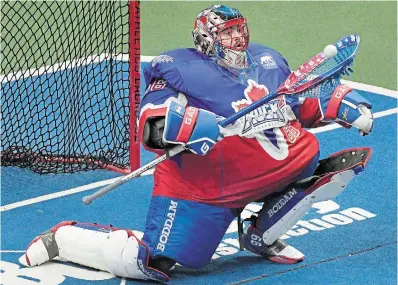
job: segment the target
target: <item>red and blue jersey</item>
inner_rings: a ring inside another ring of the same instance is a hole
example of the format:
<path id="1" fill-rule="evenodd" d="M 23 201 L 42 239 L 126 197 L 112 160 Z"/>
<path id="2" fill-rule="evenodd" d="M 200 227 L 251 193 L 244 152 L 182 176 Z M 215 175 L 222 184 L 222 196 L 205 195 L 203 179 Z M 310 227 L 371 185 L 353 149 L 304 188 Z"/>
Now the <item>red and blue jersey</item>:
<path id="1" fill-rule="evenodd" d="M 307 99 L 301 102 L 295 97 L 281 96 L 252 112 L 262 112 L 260 116 L 253 116 L 249 114 L 243 118 L 244 129 L 249 130 L 259 124 L 267 124 L 269 129 L 245 136 L 234 136 L 223 138 L 206 156 L 200 156 L 190 153 L 184 153 L 173 159 L 165 161 L 157 166 L 154 173 L 154 196 L 163 196 L 201 202 L 228 207 L 242 207 L 284 187 L 293 182 L 312 161 L 317 158 L 319 147 L 317 138 L 303 128 L 319 126 L 323 118 L 322 103 L 319 99 Z M 165 112 L 168 100 L 175 100 L 184 105 L 205 109 L 223 117 L 227 117 L 262 97 L 277 90 L 291 72 L 286 60 L 274 50 L 257 44 L 250 44 L 248 51 L 258 65 L 258 81 L 248 80 L 248 84 L 242 84 L 207 56 L 193 49 L 179 49 L 163 53 L 146 66 L 144 74 L 147 85 L 146 93 L 141 103 L 140 130 L 144 127 L 146 121 L 152 117 L 162 116 Z M 147 147 L 150 151 L 162 152 Z"/>

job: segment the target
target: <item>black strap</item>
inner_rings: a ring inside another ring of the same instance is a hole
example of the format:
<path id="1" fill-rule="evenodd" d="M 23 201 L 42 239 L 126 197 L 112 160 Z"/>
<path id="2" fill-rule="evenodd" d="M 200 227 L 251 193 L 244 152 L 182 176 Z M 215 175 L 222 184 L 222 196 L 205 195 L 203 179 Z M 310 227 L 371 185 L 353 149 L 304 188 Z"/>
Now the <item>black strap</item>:
<path id="1" fill-rule="evenodd" d="M 243 211 L 239 212 L 238 217 L 237 215 L 238 231 L 238 235 L 239 245 L 240 251 L 244 251 L 244 248 L 242 243 L 243 227 L 243 222 L 241 220 L 241 212 Z"/>

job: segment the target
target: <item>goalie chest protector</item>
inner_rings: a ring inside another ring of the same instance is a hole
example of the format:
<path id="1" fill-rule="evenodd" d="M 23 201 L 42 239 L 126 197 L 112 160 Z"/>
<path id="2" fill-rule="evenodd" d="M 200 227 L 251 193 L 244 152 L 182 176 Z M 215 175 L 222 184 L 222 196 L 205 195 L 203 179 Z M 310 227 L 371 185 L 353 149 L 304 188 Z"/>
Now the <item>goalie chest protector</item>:
<path id="1" fill-rule="evenodd" d="M 299 106 L 298 98 L 280 96 L 264 106 L 261 111 L 267 115 L 263 121 L 280 126 L 245 137 L 234 136 L 226 138 L 220 142 L 203 158 L 192 154 L 184 154 L 174 161 L 166 161 L 156 167 L 154 194 L 203 202 L 231 207 L 239 207 L 266 195 L 293 181 L 305 166 L 311 162 L 318 152 L 318 143 L 315 137 L 303 129 L 297 119 Z M 258 81 L 249 80 L 247 85 L 241 84 L 226 70 L 218 65 L 209 57 L 193 49 L 179 49 L 162 53 L 144 68 L 145 83 L 150 84 L 153 80 L 161 78 L 166 80 L 169 86 L 184 94 L 190 106 L 205 109 L 223 117 L 227 117 L 262 97 L 276 90 L 291 73 L 286 61 L 281 55 L 272 49 L 251 43 L 248 50 L 258 65 Z M 243 119 L 248 128 L 258 123 L 246 115 Z M 145 101 L 150 103 L 150 91 Z"/>

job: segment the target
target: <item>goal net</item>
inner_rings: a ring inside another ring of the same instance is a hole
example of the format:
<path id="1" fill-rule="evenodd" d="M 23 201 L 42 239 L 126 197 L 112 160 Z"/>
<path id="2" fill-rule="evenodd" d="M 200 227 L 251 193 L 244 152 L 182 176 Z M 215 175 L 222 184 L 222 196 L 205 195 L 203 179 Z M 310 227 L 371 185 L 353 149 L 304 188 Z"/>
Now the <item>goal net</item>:
<path id="1" fill-rule="evenodd" d="M 139 56 L 140 52 L 139 35 L 139 1 L 114 1 L 3 1 L 1 5 L 1 131 L 1 166 L 14 166 L 27 167 L 38 173 L 66 173 L 103 168 L 124 172 L 129 172 L 139 166 L 139 145 L 136 127 L 136 112 L 139 102 Z"/>

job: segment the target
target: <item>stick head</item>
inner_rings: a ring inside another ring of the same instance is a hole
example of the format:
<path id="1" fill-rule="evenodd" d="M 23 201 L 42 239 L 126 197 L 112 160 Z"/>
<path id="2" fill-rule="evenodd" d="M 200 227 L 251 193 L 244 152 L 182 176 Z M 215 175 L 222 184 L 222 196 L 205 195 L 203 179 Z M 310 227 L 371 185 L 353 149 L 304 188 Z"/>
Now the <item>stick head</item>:
<path id="1" fill-rule="evenodd" d="M 298 69 L 291 73 L 282 86 L 278 90 L 278 92 L 288 94 L 296 94 L 301 97 L 313 97 L 318 98 L 326 92 L 314 92 L 316 91 L 313 87 L 320 84 L 320 83 L 333 80 L 335 86 L 337 86 L 342 75 L 349 75 L 349 72 L 352 72 L 351 66 L 358 50 L 360 39 L 358 35 L 355 34 L 344 37 L 330 46 L 330 51 L 331 55 L 335 53 L 335 56 L 329 57 L 323 52 L 325 51 L 319 53 L 306 62 L 301 65 Z M 334 86 L 328 85 L 332 91 Z M 307 90 L 311 92 L 303 92 Z"/>

